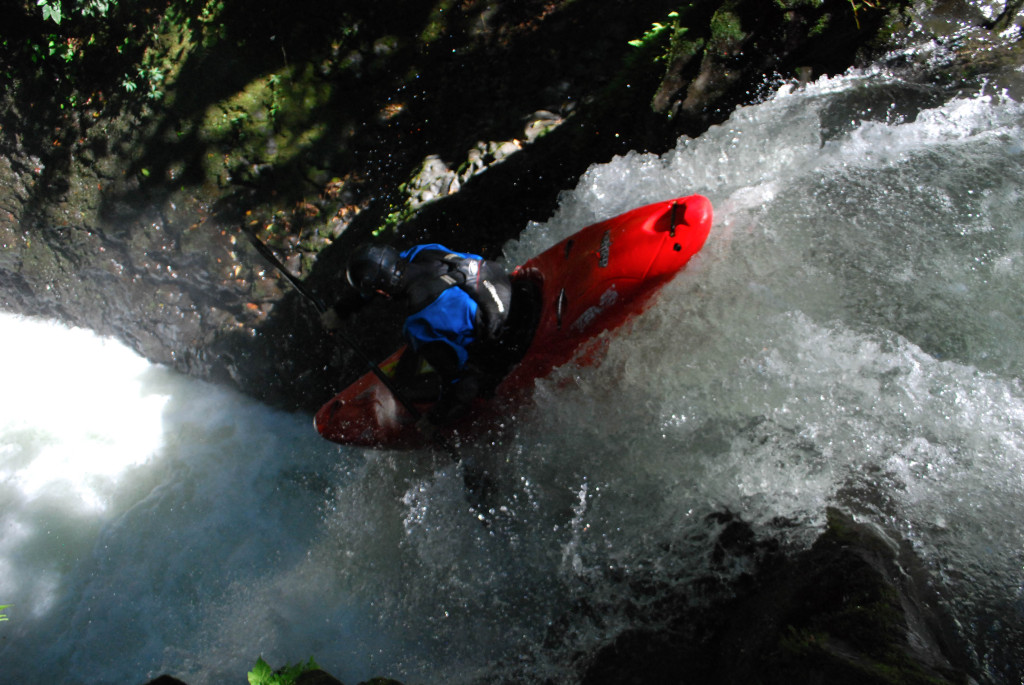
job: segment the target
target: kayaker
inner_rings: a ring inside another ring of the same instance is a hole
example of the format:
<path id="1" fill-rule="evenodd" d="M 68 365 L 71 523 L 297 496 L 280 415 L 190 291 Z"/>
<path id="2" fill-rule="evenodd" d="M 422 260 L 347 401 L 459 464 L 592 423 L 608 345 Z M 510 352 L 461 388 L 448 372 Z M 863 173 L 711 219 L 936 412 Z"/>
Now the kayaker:
<path id="1" fill-rule="evenodd" d="M 501 265 L 471 253 L 456 252 L 438 244 L 422 244 L 401 252 L 388 245 L 365 244 L 355 249 L 347 264 L 346 279 L 366 299 L 376 294 L 402 301 L 407 311 L 402 333 L 409 345 L 399 362 L 394 379 L 413 401 L 437 400 L 417 425 L 421 431 L 432 435 L 436 428 L 456 418 L 480 394 L 489 356 L 488 349 L 499 341 L 508 318 L 512 289 L 508 275 Z M 425 360 L 440 378 L 440 383 L 423 383 L 418 373 Z M 321 318 L 326 328 L 337 327 L 340 322 L 336 312 L 330 308 Z"/>

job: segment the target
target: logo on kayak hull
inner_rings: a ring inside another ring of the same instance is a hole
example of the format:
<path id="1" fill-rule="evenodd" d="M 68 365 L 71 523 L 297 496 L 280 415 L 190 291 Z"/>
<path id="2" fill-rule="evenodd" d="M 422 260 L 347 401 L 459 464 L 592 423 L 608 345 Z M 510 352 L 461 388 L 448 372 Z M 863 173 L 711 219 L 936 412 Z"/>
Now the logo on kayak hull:
<path id="1" fill-rule="evenodd" d="M 609 231 L 605 231 L 602 238 L 599 250 L 599 267 L 604 268 L 608 266 L 610 259 L 611 236 Z"/>
<path id="2" fill-rule="evenodd" d="M 571 325 L 571 330 L 581 332 L 586 328 L 604 311 L 618 301 L 619 295 L 614 284 L 599 297 L 598 304 L 590 307 L 582 313 L 578 319 Z"/>

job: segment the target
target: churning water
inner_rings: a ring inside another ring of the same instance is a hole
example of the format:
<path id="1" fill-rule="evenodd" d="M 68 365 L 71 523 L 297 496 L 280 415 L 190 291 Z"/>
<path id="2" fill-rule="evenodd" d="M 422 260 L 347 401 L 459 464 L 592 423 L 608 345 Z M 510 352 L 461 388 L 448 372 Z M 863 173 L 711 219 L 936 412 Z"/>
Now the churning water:
<path id="1" fill-rule="evenodd" d="M 424 683 L 465 682 L 496 671 L 572 682 L 561 652 L 600 643 L 625 625 L 621 577 L 637 574 L 684 584 L 708 571 L 710 513 L 729 509 L 765 535 L 778 535 L 771 522 L 787 518 L 786 544 L 805 545 L 820 531 L 827 506 L 837 506 L 913 545 L 969 648 L 982 681 L 1020 683 L 1024 635 L 1024 107 L 997 92 L 980 92 L 943 102 L 879 69 L 780 92 L 664 156 L 633 154 L 591 169 L 547 224 L 529 226 L 505 253 L 516 264 L 582 226 L 642 204 L 699 191 L 712 199 L 717 217 L 706 247 L 632 326 L 609 338 L 606 361 L 595 369 L 564 368 L 537 384 L 533 403 L 510 419 L 509 436 L 499 443 L 469 447 L 465 456 L 497 474 L 493 522 L 485 527 L 467 500 L 460 468 L 431 454 L 352 450 L 320 442 L 305 416 L 278 413 L 223 390 L 176 376 L 86 334 L 3 317 L 2 356 L 22 363 L 6 370 L 0 453 L 0 604 L 12 604 L 0 629 L 0 669 L 13 682 L 131 683 L 167 671 L 194 685 L 240 679 L 261 653 L 274 667 L 311 657 L 348 683 L 379 674 Z M 577 617 L 568 609 L 580 599 L 603 614 Z"/>

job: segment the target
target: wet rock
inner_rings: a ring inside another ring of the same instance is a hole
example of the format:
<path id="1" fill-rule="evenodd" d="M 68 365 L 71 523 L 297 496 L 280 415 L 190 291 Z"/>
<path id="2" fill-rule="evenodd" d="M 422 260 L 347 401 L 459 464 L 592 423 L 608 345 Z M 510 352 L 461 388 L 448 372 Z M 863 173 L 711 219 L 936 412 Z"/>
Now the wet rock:
<path id="1" fill-rule="evenodd" d="M 186 685 L 185 683 L 170 675 L 165 674 L 149 681 L 144 685 Z"/>
<path id="2" fill-rule="evenodd" d="M 341 681 L 335 678 L 327 672 L 320 669 L 303 672 L 296 680 L 295 685 L 344 685 Z"/>
<path id="3" fill-rule="evenodd" d="M 529 117 L 524 129 L 524 136 L 527 143 L 533 143 L 539 138 L 552 131 L 564 122 L 564 118 L 557 114 L 544 110 L 539 110 Z"/>
<path id="4" fill-rule="evenodd" d="M 735 587 L 735 596 L 698 609 L 680 597 L 673 617 L 657 619 L 658 628 L 629 629 L 592 657 L 581 679 L 585 685 L 661 682 L 739 683 L 752 682 L 769 684 L 818 683 L 861 685 L 873 683 L 965 683 L 971 680 L 959 666 L 963 658 L 950 646 L 942 617 L 922 584 L 907 571 L 918 565 L 907 545 L 897 544 L 869 526 L 856 523 L 849 515 L 830 509 L 828 528 L 809 550 L 793 557 L 771 552 L 759 564 L 759 569 Z M 750 550 L 753 537 L 733 531 L 728 537 Z"/>

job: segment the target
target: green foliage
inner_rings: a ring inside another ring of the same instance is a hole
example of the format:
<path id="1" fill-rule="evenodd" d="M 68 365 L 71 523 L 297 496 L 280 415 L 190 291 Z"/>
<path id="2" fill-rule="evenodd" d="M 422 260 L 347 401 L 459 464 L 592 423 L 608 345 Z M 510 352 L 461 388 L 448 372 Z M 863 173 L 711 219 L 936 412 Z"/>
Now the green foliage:
<path id="1" fill-rule="evenodd" d="M 728 45 L 740 42 L 744 36 L 740 19 L 734 12 L 721 7 L 713 16 L 710 23 L 711 36 L 710 43 L 717 48 L 721 49 Z"/>
<path id="2" fill-rule="evenodd" d="M 396 232 L 399 226 L 412 218 L 416 214 L 415 210 L 408 201 L 404 205 L 399 208 L 389 212 L 382 223 L 371 232 L 374 237 Z"/>
<path id="3" fill-rule="evenodd" d="M 274 672 L 269 665 L 260 657 L 248 675 L 249 685 L 293 685 L 301 674 L 308 671 L 320 669 L 311 656 L 307 663 L 300 662 L 294 665 L 287 666 Z"/>
<path id="4" fill-rule="evenodd" d="M 121 81 L 121 85 L 124 90 L 129 93 L 134 93 L 138 88 L 140 82 L 146 86 L 143 91 L 147 99 L 156 100 L 162 99 L 164 93 L 160 86 L 164 78 L 163 70 L 156 66 L 138 66 L 136 69 L 137 76 L 133 77 L 127 74 L 124 75 Z"/>
<path id="5" fill-rule="evenodd" d="M 62 15 L 60 0 L 50 1 L 52 0 L 38 0 L 37 5 L 42 8 L 43 21 L 52 20 L 58 25 L 61 23 Z"/>
<path id="6" fill-rule="evenodd" d="M 704 48 L 704 39 L 688 39 L 689 28 L 681 24 L 681 16 L 679 12 L 673 11 L 668 14 L 668 23 L 655 22 L 649 30 L 641 38 L 629 41 L 630 45 L 641 50 L 654 49 L 660 44 L 665 45 L 653 58 L 654 63 L 663 62 L 670 66 L 674 60 L 691 56 Z"/>
<path id="7" fill-rule="evenodd" d="M 194 39 L 209 48 L 225 37 L 226 26 L 219 19 L 221 13 L 224 9 L 225 0 L 171 0 L 164 14 L 162 31 L 171 32 L 170 26 L 178 27 L 191 33 Z"/>
<path id="8" fill-rule="evenodd" d="M 850 4 L 852 8 L 855 22 L 858 29 L 861 29 L 858 15 L 858 11 L 862 9 L 867 8 L 875 10 L 879 9 L 877 4 L 868 0 L 849 0 Z"/>
<path id="9" fill-rule="evenodd" d="M 73 14 L 80 18 L 106 18 L 116 0 L 80 0 L 72 3 L 75 10 Z M 41 8 L 44 21 L 50 20 L 59 25 L 66 16 L 62 9 L 61 0 L 37 0 L 37 6 Z"/>
<path id="10" fill-rule="evenodd" d="M 429 44 L 443 37 L 447 31 L 447 26 L 448 16 L 454 3 L 453 0 L 443 0 L 434 7 L 427 24 L 420 37 L 421 41 L 425 44 Z"/>
<path id="11" fill-rule="evenodd" d="M 164 98 L 167 82 L 174 76 L 174 62 L 168 59 L 168 44 L 180 49 L 192 38 L 207 36 L 207 24 L 214 22 L 224 0 L 167 0 L 161 9 L 149 3 L 136 3 L 123 0 L 35 0 L 21 6 L 23 24 L 32 29 L 0 40 L 0 72 L 16 89 L 25 89 L 22 99 L 47 100 L 60 110 L 102 106 L 112 97 L 114 88 L 120 90 L 129 106 L 138 106 Z"/>
<path id="12" fill-rule="evenodd" d="M 281 80 L 280 75 L 275 73 L 268 77 L 268 85 L 270 92 L 270 103 L 268 107 L 268 114 L 272 122 L 277 122 L 277 116 L 282 109 L 282 105 L 280 92 L 281 88 Z"/>
<path id="13" fill-rule="evenodd" d="M 629 41 L 629 45 L 638 48 L 645 48 L 661 41 L 670 30 L 673 34 L 680 30 L 679 25 L 679 13 L 672 10 L 667 17 L 672 21 L 666 25 L 660 22 L 654 22 L 651 28 L 640 38 Z M 664 54 L 655 59 L 657 60 L 664 59 Z M 685 27 L 682 31 L 686 31 Z"/>
<path id="14" fill-rule="evenodd" d="M 116 4 L 116 0 L 86 0 L 88 1 L 78 3 L 79 9 L 79 13 L 84 17 L 96 17 L 105 18 L 108 14 L 112 6 Z"/>
<path id="15" fill-rule="evenodd" d="M 116 0 L 36 0 L 37 11 L 28 6 L 22 10 L 26 15 L 40 13 L 43 21 L 27 24 L 39 27 L 15 39 L 4 39 L 0 44 L 0 60 L 15 63 L 27 59 L 43 69 L 37 74 L 23 76 L 50 83 L 72 84 L 87 72 L 95 74 L 95 69 L 84 63 L 102 64 L 105 70 L 113 62 L 141 62 L 141 58 L 154 46 L 162 32 L 168 33 L 166 22 L 192 29 L 192 22 L 210 18 L 217 3 L 209 2 L 200 5 L 193 0 L 169 0 L 163 13 L 157 12 L 147 3 L 129 3 Z M 82 68 L 77 71 L 47 68 L 49 58 L 67 65 L 74 63 Z M 154 73 L 145 74 L 147 81 L 154 81 Z M 152 92 L 159 89 L 139 90 L 140 94 Z M 128 74 L 136 70 L 132 64 Z"/>

